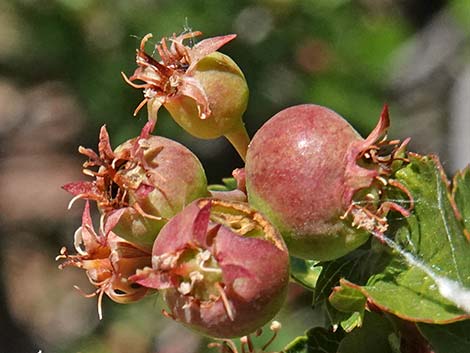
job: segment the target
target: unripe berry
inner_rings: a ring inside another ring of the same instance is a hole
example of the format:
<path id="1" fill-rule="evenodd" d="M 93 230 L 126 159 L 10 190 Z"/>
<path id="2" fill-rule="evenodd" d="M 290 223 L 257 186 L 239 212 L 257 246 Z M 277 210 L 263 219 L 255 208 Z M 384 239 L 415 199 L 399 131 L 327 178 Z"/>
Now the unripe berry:
<path id="1" fill-rule="evenodd" d="M 213 199 L 201 199 L 191 204 L 164 226 L 154 244 L 152 260 L 153 267 L 139 271 L 131 279 L 142 285 L 162 290 L 163 297 L 170 310 L 169 315 L 191 328 L 210 336 L 222 338 L 243 336 L 252 332 L 263 325 L 277 313 L 284 300 L 289 279 L 289 262 L 287 250 L 280 234 L 261 214 L 253 210 L 245 203 L 224 201 Z"/>
<path id="2" fill-rule="evenodd" d="M 288 108 L 276 114 L 256 133 L 249 147 L 245 169 L 247 191 L 250 204 L 268 217 L 282 234 L 292 255 L 308 259 L 329 260 L 342 256 L 356 248 L 368 239 L 370 231 L 381 231 L 385 226 L 383 216 L 387 210 L 381 208 L 380 199 L 383 195 L 380 184 L 380 177 L 387 177 L 392 171 L 391 166 L 406 143 L 399 145 L 394 141 L 390 143 L 383 138 L 388 127 L 388 114 L 385 108 L 378 125 L 369 137 L 365 140 L 340 116 L 329 109 L 316 105 L 305 104 Z M 378 156 L 378 151 L 386 144 L 390 150 L 382 156 Z M 353 228 L 352 223 L 359 228 Z"/>
<path id="3" fill-rule="evenodd" d="M 78 182 L 65 185 L 65 189 L 78 197 L 97 201 L 99 209 L 104 215 L 106 227 L 121 237 L 141 247 L 151 249 L 155 238 L 161 228 L 170 218 L 183 209 L 185 205 L 198 198 L 208 195 L 206 178 L 203 168 L 196 156 L 184 146 L 167 138 L 149 135 L 145 127 L 140 137 L 126 141 L 113 151 L 105 127 L 103 127 L 100 134 L 99 155 L 89 149 L 80 148 L 80 152 L 90 158 L 84 165 L 84 173 L 96 177 L 94 182 Z M 91 171 L 88 167 L 99 167 L 97 172 Z"/>
<path id="4" fill-rule="evenodd" d="M 208 99 L 210 114 L 203 119 L 197 118 L 200 114 L 195 100 L 184 96 L 178 96 L 168 101 L 165 106 L 178 124 L 193 135 L 200 138 L 207 139 L 217 138 L 226 134 L 239 127 L 241 123 L 241 118 L 246 109 L 248 100 L 248 88 L 243 74 L 234 61 L 226 55 L 219 52 L 215 52 L 206 56 L 197 63 L 189 74 L 199 83 Z"/>
<path id="5" fill-rule="evenodd" d="M 249 139 L 242 121 L 242 116 L 246 109 L 248 100 L 248 87 L 243 73 L 234 61 L 228 56 L 216 51 L 220 47 L 235 38 L 235 34 L 206 39 L 191 47 L 184 45 L 182 41 L 199 36 L 201 32 L 191 32 L 171 39 L 172 45 L 168 47 L 166 38 L 162 38 L 156 49 L 160 55 L 161 61 L 156 60 L 145 52 L 145 44 L 151 35 L 144 36 L 137 54 L 137 63 L 139 67 L 129 79 L 123 74 L 127 82 L 136 88 L 143 88 L 145 99 L 137 108 L 135 114 L 146 102 L 149 113 L 149 120 L 155 122 L 159 108 L 164 105 L 176 122 L 189 133 L 198 138 L 209 139 L 226 136 L 244 159 Z M 142 80 L 143 84 L 137 84 L 133 82 Z"/>

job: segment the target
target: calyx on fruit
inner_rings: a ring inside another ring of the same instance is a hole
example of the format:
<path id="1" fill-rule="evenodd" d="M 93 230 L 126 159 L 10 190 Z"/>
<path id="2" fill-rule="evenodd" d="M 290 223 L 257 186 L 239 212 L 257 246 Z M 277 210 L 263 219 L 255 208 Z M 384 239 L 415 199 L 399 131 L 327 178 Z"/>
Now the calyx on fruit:
<path id="1" fill-rule="evenodd" d="M 265 217 L 244 203 L 224 201 L 215 199 L 200 199 L 191 204 L 164 226 L 155 242 L 152 254 L 152 267 L 137 271 L 132 280 L 144 286 L 161 290 L 165 301 L 170 309 L 167 315 L 204 334 L 214 337 L 224 338 L 242 336 L 254 331 L 271 319 L 279 310 L 284 300 L 289 279 L 289 260 L 287 250 L 281 236 Z"/>
<path id="2" fill-rule="evenodd" d="M 71 256 L 65 247 L 62 248 L 60 254 L 55 260 L 65 260 L 59 265 L 60 269 L 71 266 L 85 270 L 89 280 L 98 289 L 90 294 L 83 294 L 87 297 L 98 296 L 98 310 L 99 318 L 102 319 L 102 299 L 104 294 L 117 303 L 128 303 L 141 300 L 150 290 L 132 281 L 128 278 L 138 270 L 150 265 L 151 261 L 151 253 L 140 249 L 129 243 L 101 225 L 98 233 L 94 231 L 90 211 L 89 203 L 87 200 L 82 217 L 82 224 L 74 234 L 74 244 L 77 254 Z"/>
<path id="3" fill-rule="evenodd" d="M 162 137 L 149 135 L 150 124 L 146 124 L 139 137 L 124 142 L 113 151 L 105 126 L 101 127 L 98 154 L 90 149 L 80 147 L 78 151 L 89 158 L 84 164 L 84 174 L 94 177 L 95 181 L 84 181 L 68 183 L 62 187 L 75 196 L 72 202 L 79 198 L 96 201 L 106 223 L 113 224 L 113 232 L 125 239 L 143 248 L 151 249 L 161 227 L 174 215 L 183 209 L 185 205 L 198 198 L 208 195 L 206 177 L 201 164 L 195 155 L 188 149 L 175 141 Z M 97 168 L 96 172 L 89 168 Z"/>
<path id="4" fill-rule="evenodd" d="M 173 35 L 172 39 L 162 38 L 155 48 L 162 60 L 157 60 L 145 52 L 145 45 L 152 35 L 148 33 L 142 40 L 136 58 L 137 68 L 132 76 L 128 78 L 123 74 L 124 79 L 133 87 L 144 91 L 144 99 L 135 111 L 134 116 L 146 103 L 148 108 L 148 118 L 154 125 L 157 119 L 157 114 L 162 104 L 168 110 L 175 121 L 189 133 L 198 138 L 209 139 L 226 136 L 244 159 L 249 139 L 242 121 L 242 116 L 246 109 L 248 100 L 248 87 L 243 73 L 234 61 L 230 57 L 216 51 L 221 47 L 236 37 L 236 35 L 219 36 L 203 40 L 191 47 L 184 44 L 184 40 L 192 40 L 202 32 L 190 32 L 179 36 Z M 139 80 L 144 83 L 134 83 Z M 166 44 L 169 39 L 171 45 Z"/>

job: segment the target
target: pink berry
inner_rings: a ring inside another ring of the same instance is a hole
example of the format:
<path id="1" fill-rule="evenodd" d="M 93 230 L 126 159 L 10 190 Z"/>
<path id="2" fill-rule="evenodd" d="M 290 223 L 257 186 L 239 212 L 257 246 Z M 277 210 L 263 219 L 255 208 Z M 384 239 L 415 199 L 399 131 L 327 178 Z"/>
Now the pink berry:
<path id="1" fill-rule="evenodd" d="M 261 214 L 253 210 L 245 203 L 224 201 L 213 199 L 202 199 L 192 203 L 163 227 L 154 245 L 152 260 L 153 269 L 148 268 L 138 272 L 132 279 L 141 285 L 162 290 L 163 297 L 169 308 L 171 317 L 206 335 L 222 338 L 242 336 L 254 331 L 270 320 L 279 310 L 285 298 L 289 275 L 289 262 L 287 250 L 280 234 Z"/>
<path id="2" fill-rule="evenodd" d="M 387 109 L 383 111 L 379 124 L 365 141 L 346 120 L 328 108 L 310 104 L 306 104 L 288 108 L 276 114 L 256 133 L 249 147 L 245 169 L 247 191 L 250 204 L 269 218 L 282 234 L 292 255 L 308 259 L 329 260 L 342 256 L 361 245 L 368 239 L 370 231 L 379 231 L 386 227 L 382 216 L 386 213 L 379 201 L 383 195 L 379 180 L 381 176 L 387 177 L 391 172 L 391 166 L 406 144 L 397 145 L 396 141 L 387 141 L 384 137 L 389 124 Z M 384 145 L 391 146 L 392 152 L 382 157 L 376 154 Z"/>

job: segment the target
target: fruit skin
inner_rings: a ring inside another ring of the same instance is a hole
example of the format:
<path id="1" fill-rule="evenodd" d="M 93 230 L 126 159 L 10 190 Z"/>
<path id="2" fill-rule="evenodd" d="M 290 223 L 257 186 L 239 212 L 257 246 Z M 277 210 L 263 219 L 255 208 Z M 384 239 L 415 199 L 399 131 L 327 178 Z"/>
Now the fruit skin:
<path id="1" fill-rule="evenodd" d="M 219 137 L 239 128 L 243 127 L 242 116 L 246 109 L 248 102 L 248 87 L 244 76 L 241 70 L 231 58 L 226 55 L 219 52 L 215 52 L 208 55 L 199 61 L 189 75 L 199 83 L 208 98 L 208 102 L 211 113 L 206 119 L 199 119 L 198 107 L 195 100 L 185 96 L 179 96 L 167 101 L 164 105 L 176 122 L 187 131 L 196 137 L 204 139 L 211 139 Z"/>
<path id="2" fill-rule="evenodd" d="M 164 226 L 155 242 L 152 255 L 153 268 L 139 271 L 130 279 L 144 286 L 161 290 L 164 299 L 170 310 L 169 316 L 189 327 L 205 335 L 220 338 L 238 337 L 251 333 L 266 323 L 278 312 L 284 301 L 289 280 L 289 261 L 287 249 L 281 236 L 264 216 L 250 208 L 246 203 L 225 201 L 213 199 L 200 199 L 188 206 Z M 206 255 L 203 265 L 187 255 L 188 251 Z M 191 290 L 184 290 L 184 282 L 189 283 L 189 278 L 197 272 L 203 276 L 197 281 L 191 281 Z"/>
<path id="3" fill-rule="evenodd" d="M 121 219 L 112 230 L 117 234 L 132 242 L 152 246 L 155 238 L 163 225 L 172 217 L 183 209 L 185 205 L 200 197 L 208 195 L 206 177 L 202 166 L 196 156 L 188 149 L 175 141 L 159 136 L 151 136 L 145 140 L 149 147 L 142 157 L 145 162 L 144 167 L 137 167 L 122 175 L 131 179 L 136 178 L 136 173 L 140 174 L 138 183 L 128 188 L 128 202 L 131 207 L 121 215 Z M 117 147 L 115 151 L 118 154 L 127 149 L 131 149 L 137 139 L 132 139 Z M 146 217 L 131 208 L 138 203 L 140 207 L 146 214 L 162 218 L 160 220 Z M 151 191 L 140 192 L 142 185 L 146 185 Z"/>
<path id="4" fill-rule="evenodd" d="M 370 186 L 376 173 L 357 165 L 356 156 L 361 152 L 364 142 L 360 135 L 340 116 L 328 108 L 311 104 L 306 104 L 288 108 L 276 114 L 256 133 L 248 149 L 245 171 L 249 203 L 267 216 L 282 234 L 291 254 L 298 257 L 325 261 L 337 258 L 346 254 L 364 243 L 369 237 L 369 232 L 351 227 L 351 220 L 341 218 L 351 205 L 352 197 L 357 190 Z"/>

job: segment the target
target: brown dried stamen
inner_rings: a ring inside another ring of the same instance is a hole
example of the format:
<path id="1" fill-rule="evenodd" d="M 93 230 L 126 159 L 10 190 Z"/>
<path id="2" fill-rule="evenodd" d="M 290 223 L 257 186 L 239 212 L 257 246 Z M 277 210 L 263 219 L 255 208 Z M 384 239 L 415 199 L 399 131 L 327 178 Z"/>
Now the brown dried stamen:
<path id="1" fill-rule="evenodd" d="M 77 199 L 86 199 L 96 201 L 100 209 L 106 214 L 114 210 L 131 207 L 143 217 L 156 220 L 162 220 L 159 216 L 147 214 L 137 202 L 130 202 L 129 192 L 135 192 L 140 188 L 151 190 L 156 189 L 166 198 L 166 193 L 158 186 L 160 183 L 149 181 L 148 171 L 153 171 L 152 176 L 153 180 L 161 178 L 160 174 L 155 172 L 158 166 L 155 161 L 158 154 L 163 150 L 163 146 L 150 146 L 148 141 L 149 133 L 148 123 L 144 128 L 140 136 L 123 148 L 113 151 L 111 147 L 105 126 L 101 128 L 98 153 L 88 148 L 80 147 L 79 152 L 89 158 L 83 164 L 83 173 L 94 178 L 94 182 L 81 182 L 69 183 L 63 187 L 76 196 L 69 202 L 69 209 Z M 162 180 L 160 184 L 164 185 L 166 181 Z"/>
<path id="2" fill-rule="evenodd" d="M 74 234 L 74 246 L 77 254 L 71 256 L 66 247 L 62 247 L 56 260 L 64 260 L 59 266 L 60 269 L 70 266 L 85 270 L 90 283 L 96 287 L 95 291 L 89 294 L 85 293 L 75 285 L 75 288 L 86 298 L 98 296 L 98 313 L 100 320 L 102 317 L 102 301 L 104 293 L 116 302 L 123 303 L 138 300 L 146 294 L 147 289 L 129 280 L 128 276 L 133 273 L 139 268 L 147 266 L 150 261 L 150 254 L 143 250 L 138 249 L 131 244 L 118 237 L 113 233 L 104 233 L 104 225 L 100 223 L 99 232 L 95 232 L 92 224 L 89 203 L 86 202 L 82 217 L 82 224 Z M 99 222 L 103 222 L 102 216 Z"/>
<path id="3" fill-rule="evenodd" d="M 180 76 L 185 74 L 191 63 L 191 56 L 189 55 L 188 48 L 183 43 L 184 40 L 196 37 L 202 34 L 201 32 L 192 32 L 177 36 L 174 33 L 172 38 L 162 38 L 159 43 L 154 46 L 161 59 L 161 63 L 145 52 L 145 46 L 153 34 L 148 34 L 142 38 L 139 48 L 136 55 L 136 61 L 138 68 L 132 76 L 128 77 L 122 71 L 121 74 L 125 81 L 127 83 L 134 88 L 144 90 L 144 98 L 137 107 L 134 112 L 134 116 L 153 98 L 159 96 L 163 97 L 175 94 L 181 82 Z M 173 43 L 168 48 L 167 41 Z M 140 81 L 144 83 L 137 84 L 133 81 Z"/>
<path id="4" fill-rule="evenodd" d="M 360 190 L 356 194 L 356 200 L 354 200 L 341 218 L 346 219 L 349 215 L 353 216 L 352 225 L 359 229 L 364 229 L 375 234 L 384 234 L 388 228 L 387 214 L 391 211 L 396 211 L 405 217 L 409 216 L 414 206 L 414 202 L 413 197 L 406 187 L 396 180 L 391 178 L 397 167 L 397 163 L 399 166 L 410 162 L 406 157 L 405 150 L 410 139 L 407 139 L 402 142 L 398 140 L 388 140 L 385 134 L 380 140 L 366 148 L 357 155 L 357 164 L 364 168 L 376 170 L 377 174 L 374 178 L 371 186 L 366 190 Z M 408 207 L 406 208 L 394 201 L 389 200 L 387 194 L 392 190 L 398 190 L 404 193 L 408 199 Z"/>
<path id="5" fill-rule="evenodd" d="M 256 237 L 270 241 L 280 249 L 284 248 L 276 234 L 277 232 L 270 222 L 262 215 L 258 212 L 249 207 L 247 203 L 220 200 L 214 199 L 202 200 L 199 203 L 199 207 L 204 207 L 209 201 L 211 204 L 211 220 L 215 223 L 223 225 L 229 228 L 234 232 L 245 237 Z"/>

